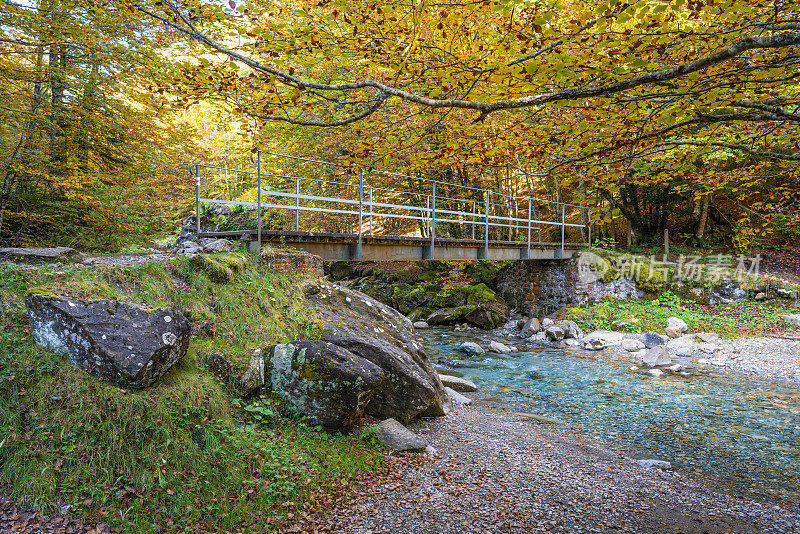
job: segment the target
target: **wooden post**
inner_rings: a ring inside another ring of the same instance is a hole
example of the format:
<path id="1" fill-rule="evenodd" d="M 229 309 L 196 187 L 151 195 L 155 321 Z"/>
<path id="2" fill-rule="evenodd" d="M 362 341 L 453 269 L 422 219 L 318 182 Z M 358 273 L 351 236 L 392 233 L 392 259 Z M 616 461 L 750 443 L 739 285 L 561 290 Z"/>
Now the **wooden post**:
<path id="1" fill-rule="evenodd" d="M 666 262 L 666 259 L 669 254 L 669 233 L 668 228 L 664 228 L 664 258 Z"/>

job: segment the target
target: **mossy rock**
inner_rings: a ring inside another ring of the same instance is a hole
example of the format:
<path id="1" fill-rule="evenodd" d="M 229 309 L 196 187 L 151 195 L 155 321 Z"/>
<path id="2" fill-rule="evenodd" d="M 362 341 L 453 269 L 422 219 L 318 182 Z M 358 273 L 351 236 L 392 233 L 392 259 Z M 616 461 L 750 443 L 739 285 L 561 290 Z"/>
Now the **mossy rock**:
<path id="1" fill-rule="evenodd" d="M 660 293 L 667 287 L 664 278 L 664 274 L 662 270 L 653 269 L 649 260 L 640 260 L 636 263 L 638 270 L 638 277 L 637 286 L 638 288 L 650 293 Z"/>
<path id="2" fill-rule="evenodd" d="M 461 292 L 466 296 L 468 305 L 475 305 L 485 303 L 494 302 L 498 300 L 497 294 L 483 283 L 472 286 L 465 286 L 461 288 Z"/>
<path id="3" fill-rule="evenodd" d="M 428 301 L 428 307 L 432 309 L 456 308 L 457 307 L 464 306 L 467 302 L 466 296 L 462 291 L 462 286 L 458 285 L 454 286 L 450 285 L 442 288 Z"/>
<path id="4" fill-rule="evenodd" d="M 500 272 L 509 265 L 513 263 L 509 261 L 478 261 L 476 262 L 470 262 L 465 265 L 464 270 L 465 275 L 472 281 L 481 283 L 493 288 L 497 287 Z"/>
<path id="5" fill-rule="evenodd" d="M 26 295 L 29 296 L 36 295 L 56 298 L 59 296 L 52 292 L 43 288 L 34 287 L 27 290 Z"/>
<path id="6" fill-rule="evenodd" d="M 195 255 L 190 260 L 190 265 L 197 270 L 206 274 L 211 282 L 219 284 L 225 284 L 231 282 L 234 277 L 234 271 L 230 266 L 216 258 L 212 258 L 206 255 Z"/>
<path id="7" fill-rule="evenodd" d="M 223 265 L 231 269 L 232 273 L 238 273 L 242 272 L 247 268 L 248 262 L 247 257 L 242 255 L 218 255 L 213 259 Z"/>

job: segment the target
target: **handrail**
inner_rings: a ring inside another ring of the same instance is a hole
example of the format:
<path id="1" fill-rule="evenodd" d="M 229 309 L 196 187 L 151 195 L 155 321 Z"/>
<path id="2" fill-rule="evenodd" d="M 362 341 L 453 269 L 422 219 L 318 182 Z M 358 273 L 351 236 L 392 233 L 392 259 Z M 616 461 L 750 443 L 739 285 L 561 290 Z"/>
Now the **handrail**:
<path id="1" fill-rule="evenodd" d="M 478 191 L 486 191 L 485 189 L 449 182 L 427 178 L 396 173 L 374 169 L 369 169 L 370 172 L 392 176 L 408 178 L 428 182 L 454 186 L 466 189 Z M 335 163 L 279 153 L 263 151 L 263 153 L 275 156 L 315 163 L 337 167 L 342 166 Z M 510 195 L 497 192 L 493 193 L 506 198 L 521 199 L 527 199 L 528 197 Z M 538 199 L 534 197 L 530 197 L 531 198 L 540 202 L 556 203 L 545 199 Z M 582 205 L 564 204 L 571 207 L 583 207 Z"/>
<path id="2" fill-rule="evenodd" d="M 258 169 L 253 171 L 196 163 L 189 165 L 189 171 L 196 179 L 195 201 L 198 216 L 203 203 L 253 207 L 257 209 L 258 243 L 260 248 L 262 229 L 262 208 L 291 211 L 295 212 L 295 230 L 300 231 L 300 213 L 319 213 L 358 216 L 358 243 L 356 257 L 360 259 L 364 226 L 364 216 L 368 217 L 369 234 L 373 235 L 375 218 L 398 219 L 419 222 L 430 238 L 430 259 L 435 255 L 437 224 L 457 224 L 471 229 L 473 242 L 479 228 L 483 228 L 483 257 L 488 257 L 489 237 L 489 228 L 508 228 L 508 241 L 513 241 L 513 234 L 527 233 L 527 253 L 530 258 L 531 231 L 536 228 L 541 244 L 542 226 L 547 225 L 560 228 L 562 256 L 566 237 L 566 228 L 587 228 L 591 243 L 591 226 L 566 222 L 566 207 L 585 209 L 585 206 L 503 194 L 491 190 L 383 171 L 371 170 L 367 172 L 412 178 L 432 184 L 430 192 L 408 191 L 364 185 L 364 170 L 359 171 L 358 184 L 323 179 L 266 172 L 262 169 L 261 151 L 257 150 L 250 154 L 250 160 Z M 236 173 L 245 176 L 256 175 L 256 202 L 242 200 L 201 197 L 201 173 L 203 169 Z M 437 184 L 469 192 L 469 198 L 458 198 L 437 194 Z M 262 187 L 262 177 L 279 178 L 288 182 L 280 189 Z M 553 206 L 553 212 L 559 220 L 549 221 L 542 217 L 543 212 L 538 209 L 538 202 Z M 333 166 L 337 164 L 313 159 L 268 152 L 262 153 Z M 274 201 L 262 202 L 262 196 L 286 200 L 285 204 Z M 302 184 L 317 184 L 322 187 L 303 188 Z M 424 207 L 413 200 L 425 198 Z M 197 216 L 197 231 L 200 232 L 200 217 Z M 326 185 L 335 186 L 338 190 L 330 190 Z M 497 197 L 508 202 L 494 201 Z M 475 198 L 475 191 L 482 193 Z M 473 211 L 463 210 L 471 206 Z"/>

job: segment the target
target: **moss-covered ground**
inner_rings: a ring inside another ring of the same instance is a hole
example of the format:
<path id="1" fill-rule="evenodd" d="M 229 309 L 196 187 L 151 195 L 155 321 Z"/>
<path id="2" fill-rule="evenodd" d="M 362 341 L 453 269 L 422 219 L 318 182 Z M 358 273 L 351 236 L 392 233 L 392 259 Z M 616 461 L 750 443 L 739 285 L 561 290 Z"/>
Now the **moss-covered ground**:
<path id="1" fill-rule="evenodd" d="M 215 261 L 227 270 L 220 277 L 201 262 L 180 258 L 168 263 L 125 268 L 47 266 L 35 269 L 0 263 L 0 478 L 13 497 L 25 504 L 43 506 L 47 511 L 95 519 L 130 532 L 182 531 L 257 532 L 271 530 L 315 494 L 333 486 L 340 487 L 379 468 L 383 460 L 376 450 L 358 437 L 331 436 L 309 426 L 267 396 L 246 400 L 235 399 L 199 362 L 211 348 L 221 351 L 234 361 L 245 361 L 254 348 L 314 335 L 318 327 L 314 316 L 303 306 L 297 279 L 269 271 L 248 257 L 216 256 Z M 182 309 L 196 329 L 186 357 L 153 386 L 142 391 L 122 390 L 81 372 L 62 357 L 49 353 L 31 342 L 23 296 L 30 288 L 85 299 L 120 299 L 147 307 L 172 306 Z"/>

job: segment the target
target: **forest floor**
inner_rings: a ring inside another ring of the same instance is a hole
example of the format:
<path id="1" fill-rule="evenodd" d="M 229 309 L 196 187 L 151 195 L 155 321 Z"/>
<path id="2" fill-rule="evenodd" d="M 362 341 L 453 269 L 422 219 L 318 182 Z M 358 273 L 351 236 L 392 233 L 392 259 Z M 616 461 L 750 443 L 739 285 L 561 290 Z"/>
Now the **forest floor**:
<path id="1" fill-rule="evenodd" d="M 800 516 L 778 507 L 728 495 L 702 487 L 676 472 L 642 467 L 630 458 L 585 443 L 564 431 L 527 420 L 522 416 L 482 406 L 479 398 L 477 408 L 459 407 L 446 417 L 422 421 L 411 427 L 438 451 L 435 455 L 394 454 L 392 474 L 377 479 L 370 488 L 345 505 L 330 509 L 326 515 L 290 526 L 285 532 L 302 532 L 422 534 L 446 533 L 617 532 L 687 533 L 799 532 Z"/>
<path id="2" fill-rule="evenodd" d="M 789 282 L 800 284 L 800 248 L 777 250 L 763 250 L 758 252 L 762 255 L 762 260 L 761 267 L 764 272 L 777 276 Z"/>

